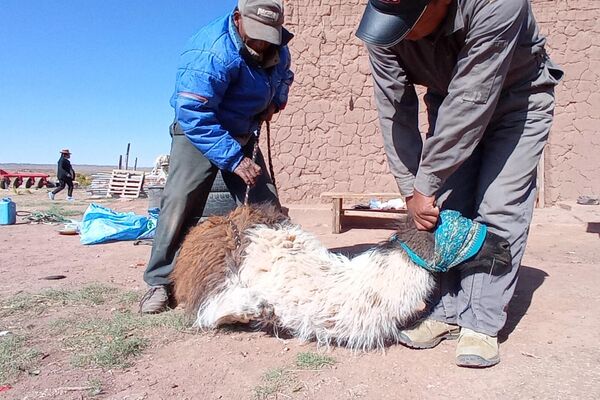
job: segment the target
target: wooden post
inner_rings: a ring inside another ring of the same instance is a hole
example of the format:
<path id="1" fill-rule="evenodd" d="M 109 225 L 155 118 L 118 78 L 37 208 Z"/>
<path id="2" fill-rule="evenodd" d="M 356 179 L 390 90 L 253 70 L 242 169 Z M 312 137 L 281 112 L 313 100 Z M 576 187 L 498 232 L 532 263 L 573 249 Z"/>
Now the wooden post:
<path id="1" fill-rule="evenodd" d="M 127 146 L 126 154 L 125 159 L 125 170 L 129 169 L 128 168 L 128 161 L 130 149 L 130 143 L 128 143 Z"/>
<path id="2" fill-rule="evenodd" d="M 118 169 L 121 170 L 122 168 L 122 155 L 119 155 Z"/>
<path id="3" fill-rule="evenodd" d="M 540 160 L 537 167 L 537 191 L 536 208 L 545 208 L 545 151 L 543 151 L 541 155 Z"/>
<path id="4" fill-rule="evenodd" d="M 137 169 L 137 160 L 138 160 L 136 156 L 133 169 L 135 172 Z"/>
<path id="5" fill-rule="evenodd" d="M 341 233 L 341 225 L 342 209 L 342 205 L 343 199 L 340 197 L 334 197 L 332 207 L 333 207 L 332 228 L 332 233 L 337 234 Z"/>

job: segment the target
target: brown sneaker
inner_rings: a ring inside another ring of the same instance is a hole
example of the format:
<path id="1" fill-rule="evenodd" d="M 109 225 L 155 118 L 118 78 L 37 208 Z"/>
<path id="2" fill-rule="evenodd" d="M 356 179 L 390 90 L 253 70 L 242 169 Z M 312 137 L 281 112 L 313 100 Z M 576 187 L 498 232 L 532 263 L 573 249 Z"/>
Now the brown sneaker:
<path id="1" fill-rule="evenodd" d="M 500 360 L 499 353 L 499 348 L 497 338 L 465 328 L 461 328 L 456 351 L 456 365 L 463 367 L 482 368 L 489 367 L 498 364 Z"/>
<path id="2" fill-rule="evenodd" d="M 411 327 L 400 332 L 399 337 L 399 342 L 408 347 L 416 349 L 427 349 L 435 347 L 444 339 L 452 340 L 457 338 L 459 334 L 459 328 L 457 325 L 453 325 L 431 319 L 424 319 L 419 321 Z"/>
<path id="3" fill-rule="evenodd" d="M 166 286 L 151 286 L 144 296 L 142 298 L 140 302 L 140 306 L 139 311 L 142 314 L 153 314 L 162 312 L 166 310 L 168 305 L 169 299 L 168 291 Z"/>

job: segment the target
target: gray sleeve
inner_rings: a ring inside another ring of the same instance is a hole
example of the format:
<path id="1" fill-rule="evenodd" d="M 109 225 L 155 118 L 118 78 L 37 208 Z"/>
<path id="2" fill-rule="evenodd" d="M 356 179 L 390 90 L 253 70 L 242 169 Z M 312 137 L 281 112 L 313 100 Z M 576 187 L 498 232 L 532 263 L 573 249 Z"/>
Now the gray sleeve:
<path id="1" fill-rule="evenodd" d="M 476 8 L 468 19 L 465 45 L 459 54 L 455 70 L 447 94 L 438 111 L 438 116 L 433 135 L 424 142 L 423 156 L 415 181 L 415 189 L 425 195 L 434 195 L 444 182 L 471 154 L 480 141 L 495 110 L 521 29 L 526 20 L 528 9 L 527 0 L 477 1 Z"/>
<path id="2" fill-rule="evenodd" d="M 390 49 L 371 46 L 367 46 L 369 54 L 374 83 L 374 92 L 379 116 L 385 151 L 387 156 L 389 167 L 397 182 L 400 192 L 404 196 L 412 196 L 415 177 L 418 169 L 422 146 L 422 140 L 418 126 L 418 99 L 414 86 L 409 83 L 397 56 Z"/>

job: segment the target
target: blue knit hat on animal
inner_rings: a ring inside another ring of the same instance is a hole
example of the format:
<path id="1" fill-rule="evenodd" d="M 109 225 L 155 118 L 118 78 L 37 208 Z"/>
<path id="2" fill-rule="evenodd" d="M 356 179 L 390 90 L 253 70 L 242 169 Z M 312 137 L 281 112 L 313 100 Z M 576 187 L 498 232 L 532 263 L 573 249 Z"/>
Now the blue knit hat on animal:
<path id="1" fill-rule="evenodd" d="M 449 269 L 474 256 L 481 249 L 487 233 L 487 226 L 464 217 L 459 212 L 451 210 L 445 210 L 440 213 L 439 222 L 434 232 L 435 246 L 434 256 L 432 260 L 426 260 L 416 253 L 404 242 L 400 242 L 400 244 L 408 254 L 412 261 L 421 267 L 431 272 L 445 272 Z"/>

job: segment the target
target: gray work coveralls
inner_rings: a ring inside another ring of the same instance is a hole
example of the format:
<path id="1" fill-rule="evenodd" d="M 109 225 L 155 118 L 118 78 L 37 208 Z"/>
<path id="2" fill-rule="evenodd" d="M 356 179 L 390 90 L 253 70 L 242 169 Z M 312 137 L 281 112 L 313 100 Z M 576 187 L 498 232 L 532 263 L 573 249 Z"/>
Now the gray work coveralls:
<path id="1" fill-rule="evenodd" d="M 375 94 L 388 162 L 402 194 L 408 196 L 416 190 L 425 195 L 435 195 L 442 209 L 454 209 L 481 223 L 509 241 L 513 258 L 513 269 L 504 276 L 455 270 L 439 276 L 441 298 L 433 300 L 430 318 L 459 325 L 495 337 L 506 321 L 506 308 L 514 292 L 518 269 L 524 252 L 536 194 L 536 169 L 552 124 L 554 105 L 554 88 L 564 73 L 550 61 L 544 49 L 545 39 L 540 35 L 528 0 L 481 1 L 477 0 L 456 0 L 451 3 L 448 14 L 437 31 L 427 37 L 417 41 L 404 40 L 391 48 L 368 46 L 374 81 Z M 429 124 L 427 138 L 423 143 L 418 127 L 418 100 L 414 85 L 421 85 L 427 88 L 424 100 L 427 108 Z"/>

